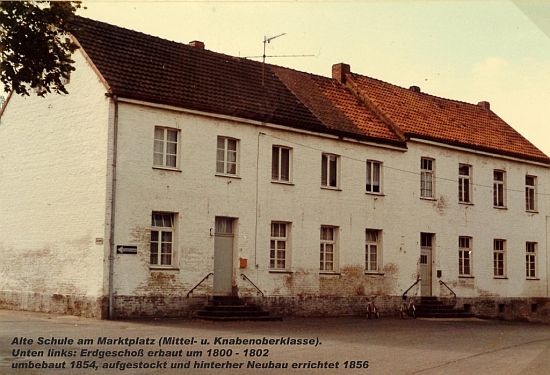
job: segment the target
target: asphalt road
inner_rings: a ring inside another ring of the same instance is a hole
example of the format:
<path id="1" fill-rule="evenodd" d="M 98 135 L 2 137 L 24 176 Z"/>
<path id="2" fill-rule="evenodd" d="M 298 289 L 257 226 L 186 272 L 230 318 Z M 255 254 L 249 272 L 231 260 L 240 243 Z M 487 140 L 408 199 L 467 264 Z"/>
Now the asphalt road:
<path id="1" fill-rule="evenodd" d="M 364 318 L 288 319 L 281 322 L 212 322 L 181 320 L 132 321 L 103 321 L 67 316 L 0 310 L 0 374 L 221 374 L 257 374 L 446 374 L 550 374 L 550 326 L 516 322 L 491 321 L 474 319 L 456 320 L 423 319 L 407 320 L 384 318 L 370 321 Z M 65 366 L 57 369 L 41 369 L 36 366 Z"/>

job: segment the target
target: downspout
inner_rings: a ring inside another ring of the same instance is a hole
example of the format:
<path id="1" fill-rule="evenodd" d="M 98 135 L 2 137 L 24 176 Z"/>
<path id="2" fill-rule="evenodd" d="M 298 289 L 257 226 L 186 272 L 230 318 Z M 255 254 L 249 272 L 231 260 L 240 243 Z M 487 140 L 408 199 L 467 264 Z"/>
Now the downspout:
<path id="1" fill-rule="evenodd" d="M 546 282 L 546 296 L 549 297 L 550 280 L 549 275 L 549 266 L 550 266 L 548 258 L 548 248 L 549 244 L 548 237 L 549 233 L 548 232 L 548 228 L 549 220 L 550 216 L 545 216 L 546 221 L 545 222 L 545 254 L 546 276 L 545 274 Z"/>
<path id="2" fill-rule="evenodd" d="M 113 138 L 112 180 L 111 183 L 111 203 L 109 245 L 110 246 L 109 253 L 108 293 L 108 318 L 113 320 L 114 310 L 114 271 L 115 249 L 114 239 L 115 223 L 116 184 L 117 146 L 118 124 L 118 101 L 116 95 L 108 95 L 112 98 L 114 105 Z"/>
<path id="3" fill-rule="evenodd" d="M 257 245 L 259 212 L 259 164 L 260 142 L 260 136 L 266 134 L 260 131 L 259 130 L 257 141 L 256 169 L 256 180 L 255 203 L 255 222 L 254 245 L 254 264 L 257 272 L 259 266 L 257 262 Z"/>

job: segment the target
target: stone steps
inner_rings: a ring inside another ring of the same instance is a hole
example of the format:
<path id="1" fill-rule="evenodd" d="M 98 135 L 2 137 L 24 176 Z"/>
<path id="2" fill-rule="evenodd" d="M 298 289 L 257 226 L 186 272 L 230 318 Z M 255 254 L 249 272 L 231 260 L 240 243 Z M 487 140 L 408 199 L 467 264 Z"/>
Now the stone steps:
<path id="1" fill-rule="evenodd" d="M 456 308 L 455 304 L 449 304 L 437 299 L 437 297 L 421 297 L 420 302 L 416 306 L 416 313 L 417 317 L 440 318 L 467 318 L 474 317 L 474 314 L 463 309 Z"/>
<path id="2" fill-rule="evenodd" d="M 199 319 L 215 321 L 231 321 L 254 320 L 260 320 L 264 321 L 269 320 L 282 320 L 281 317 L 271 315 L 268 311 L 264 311 L 261 307 L 251 304 L 246 304 L 237 297 L 231 296 L 215 296 L 210 299 L 207 305 L 196 313 L 195 318 Z"/>

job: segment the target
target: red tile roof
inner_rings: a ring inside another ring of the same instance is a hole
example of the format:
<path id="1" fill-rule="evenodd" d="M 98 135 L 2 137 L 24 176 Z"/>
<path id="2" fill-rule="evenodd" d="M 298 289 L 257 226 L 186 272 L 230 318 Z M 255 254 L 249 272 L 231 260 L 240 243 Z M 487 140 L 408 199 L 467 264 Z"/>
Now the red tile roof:
<path id="1" fill-rule="evenodd" d="M 404 88 L 362 75 L 352 73 L 347 75 L 347 81 L 350 86 L 357 90 L 360 96 L 369 101 L 391 121 L 402 130 L 408 138 L 418 138 L 504 155 L 546 163 L 550 163 L 550 159 L 542 152 L 489 109 L 482 106 L 438 97 Z"/>
<path id="2" fill-rule="evenodd" d="M 417 92 L 354 73 L 347 74 L 345 85 L 333 79 L 249 60 L 230 56 L 167 40 L 93 20 L 76 17 L 74 35 L 110 87 L 111 93 L 121 97 L 168 105 L 281 125 L 310 131 L 348 136 L 406 147 L 406 138 L 417 138 L 550 164 L 550 159 L 491 111 L 480 106 L 442 98 Z"/>

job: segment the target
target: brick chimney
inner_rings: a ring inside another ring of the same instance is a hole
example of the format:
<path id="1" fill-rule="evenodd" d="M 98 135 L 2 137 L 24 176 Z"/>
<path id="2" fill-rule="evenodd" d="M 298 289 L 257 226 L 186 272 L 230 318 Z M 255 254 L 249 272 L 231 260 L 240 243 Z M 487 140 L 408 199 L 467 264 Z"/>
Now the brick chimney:
<path id="1" fill-rule="evenodd" d="M 420 87 L 418 86 L 410 86 L 409 89 L 410 90 L 414 92 L 420 93 L 421 91 Z"/>
<path id="2" fill-rule="evenodd" d="M 477 105 L 487 110 L 490 110 L 490 103 L 487 101 L 479 101 Z"/>
<path id="3" fill-rule="evenodd" d="M 196 48 L 204 50 L 205 46 L 203 42 L 194 40 L 196 41 L 193 41 L 189 42 L 189 45 Z"/>
<path id="4" fill-rule="evenodd" d="M 346 79 L 346 74 L 350 74 L 350 65 L 343 63 L 337 63 L 339 64 L 334 64 L 332 67 L 332 78 L 340 82 L 341 83 L 345 83 Z"/>

